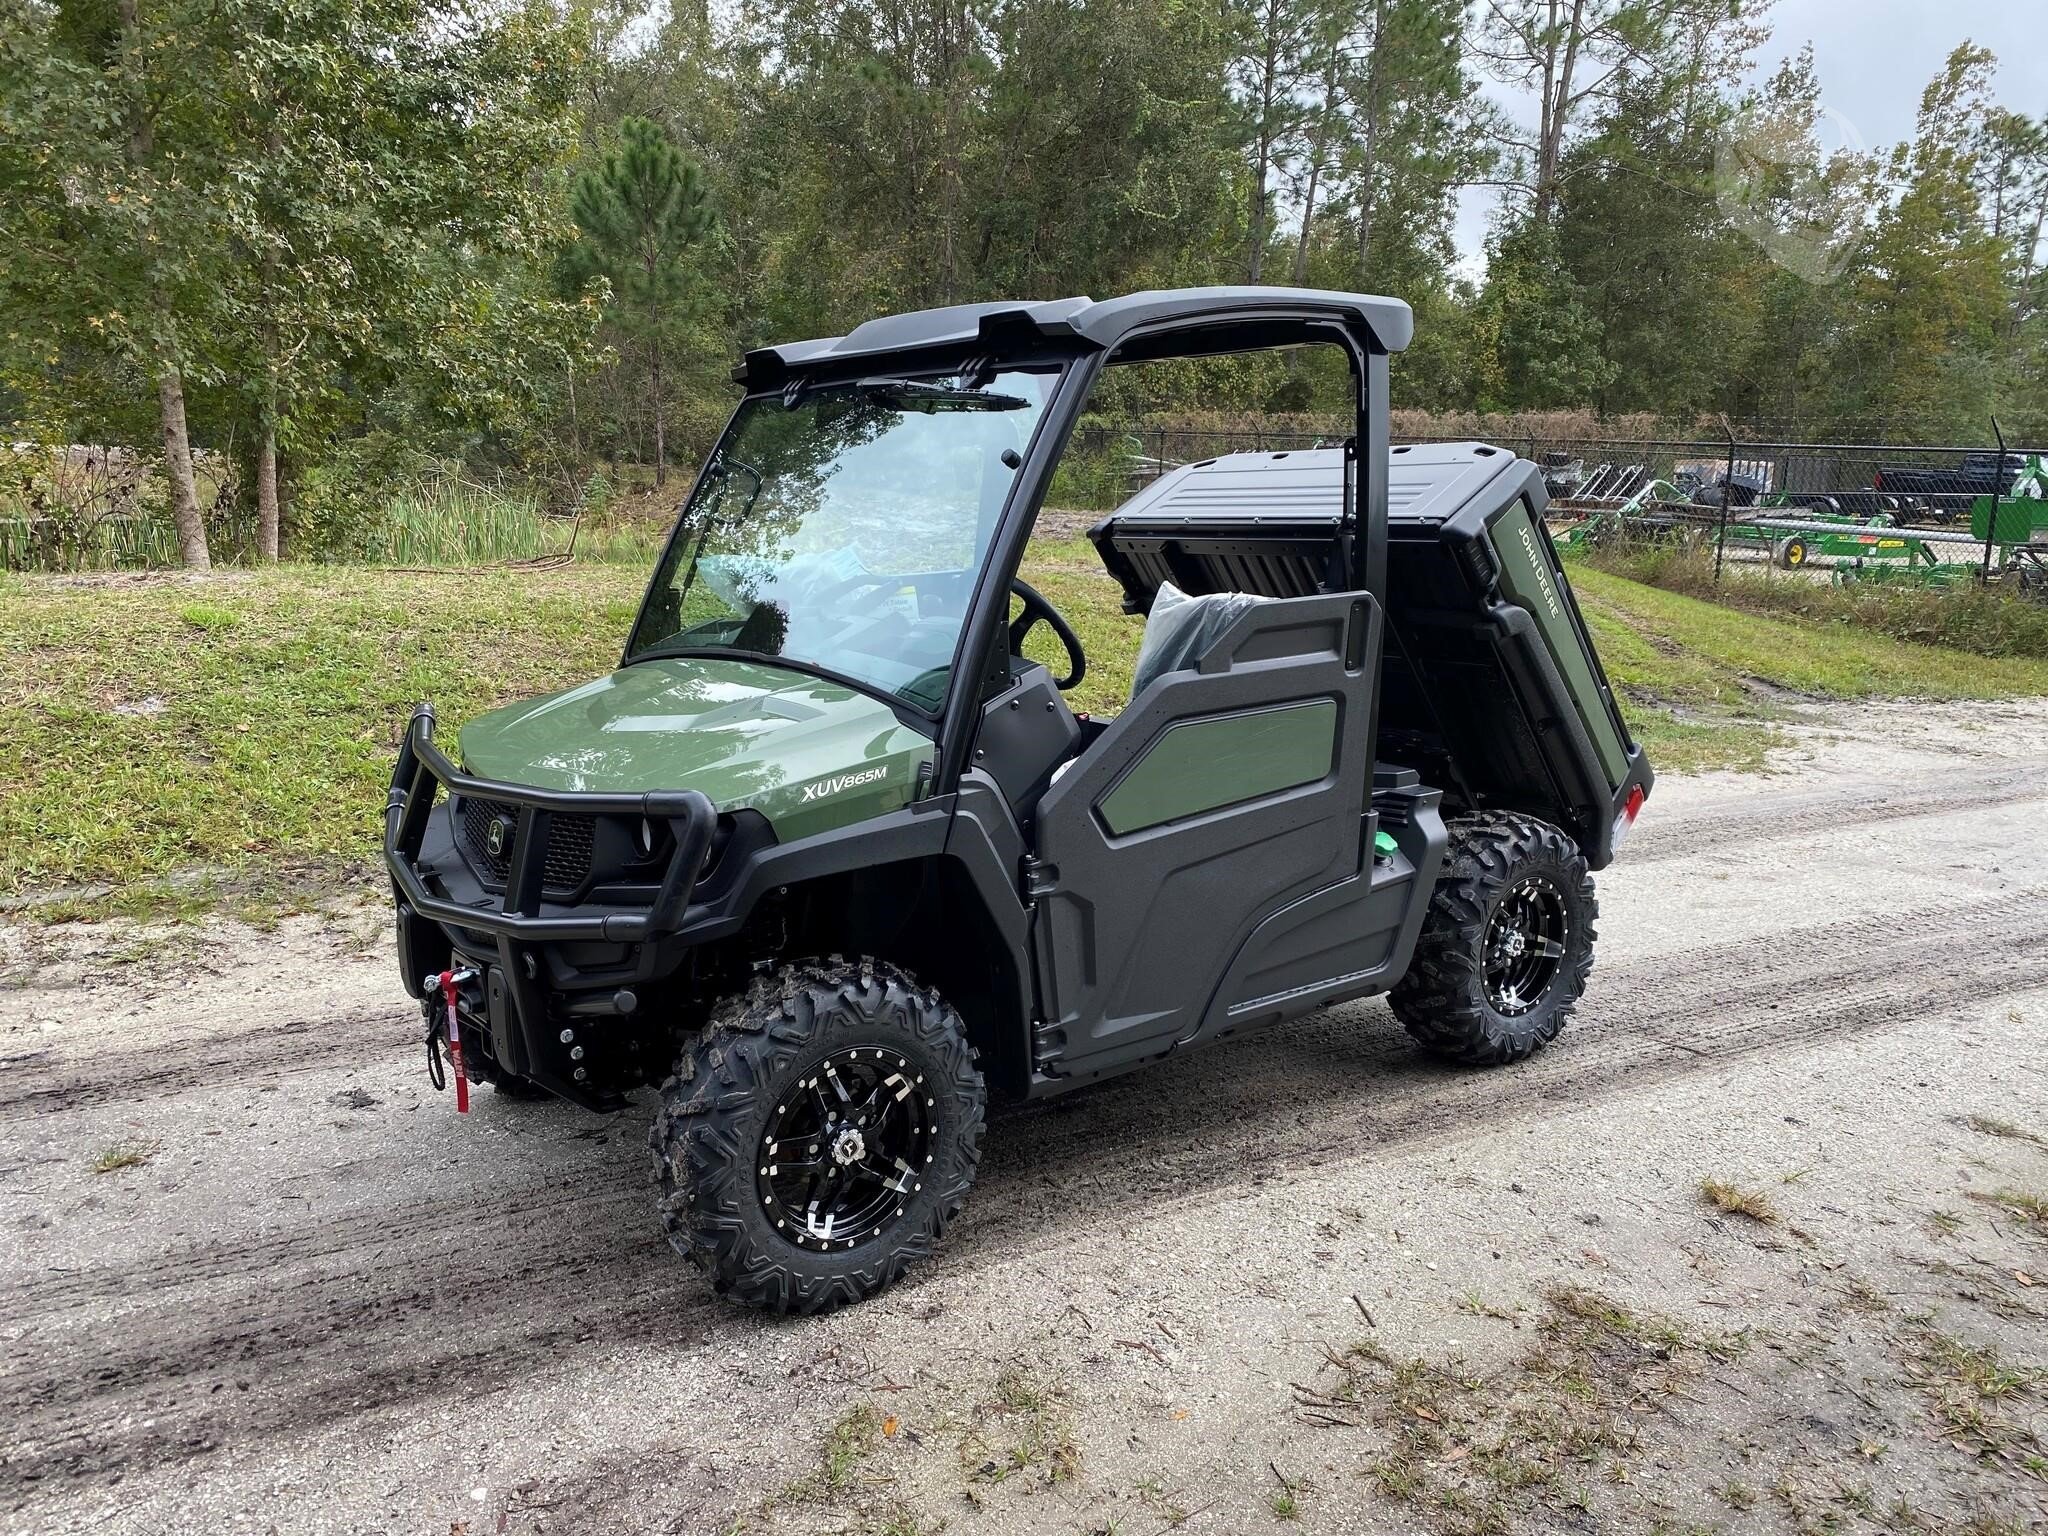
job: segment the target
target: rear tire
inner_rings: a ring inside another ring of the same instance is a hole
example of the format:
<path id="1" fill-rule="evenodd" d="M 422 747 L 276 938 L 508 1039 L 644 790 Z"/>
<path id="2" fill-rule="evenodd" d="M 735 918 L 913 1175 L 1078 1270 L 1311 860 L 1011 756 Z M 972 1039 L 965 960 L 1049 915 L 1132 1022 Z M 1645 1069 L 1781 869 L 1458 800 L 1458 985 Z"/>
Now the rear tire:
<path id="1" fill-rule="evenodd" d="M 1593 958 L 1597 901 L 1585 860 L 1574 841 L 1558 828 L 1534 818 L 1509 814 L 1491 814 L 1453 823 L 1444 871 L 1435 887 L 1410 968 L 1388 997 L 1391 1007 L 1413 1036 L 1430 1052 L 1467 1065 L 1499 1065 L 1525 1058 L 1554 1038 L 1581 997 Z"/>
<path id="2" fill-rule="evenodd" d="M 978 1166 L 987 1093 L 963 1020 L 939 995 L 885 962 L 832 960 L 782 966 L 715 1010 L 707 1028 L 679 1058 L 650 1131 L 661 1218 L 672 1245 L 707 1273 L 721 1294 L 777 1312 L 824 1312 L 878 1293 L 932 1250 L 963 1205 Z"/>

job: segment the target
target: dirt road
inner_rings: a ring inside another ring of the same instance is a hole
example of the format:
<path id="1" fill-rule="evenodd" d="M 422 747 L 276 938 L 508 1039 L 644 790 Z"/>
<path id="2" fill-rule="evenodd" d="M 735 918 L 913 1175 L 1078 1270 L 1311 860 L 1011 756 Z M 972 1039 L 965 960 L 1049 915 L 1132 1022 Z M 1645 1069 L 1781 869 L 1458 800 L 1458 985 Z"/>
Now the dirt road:
<path id="1" fill-rule="evenodd" d="M 948 1531 L 2031 1530 L 2048 1519 L 2048 1205 L 2048 1011 L 2048 708 L 1971 705 L 1965 712 L 1888 707 L 1817 720 L 1773 777 L 1667 781 L 1601 892 L 1603 938 L 1588 1002 L 1556 1047 L 1518 1069 L 1466 1075 L 1425 1062 L 1378 1003 L 1356 1005 L 993 1123 L 981 1182 L 941 1261 L 881 1300 L 825 1320 L 771 1321 L 719 1303 L 661 1241 L 650 1211 L 642 1109 L 608 1119 L 482 1098 L 467 1123 L 425 1085 L 416 1013 L 398 992 L 378 918 L 186 937 L 0 933 L 0 1343 L 0 1520 L 8 1531 Z M 1700 1195 L 1708 1178 L 1764 1198 L 1766 1220 L 1719 1211 Z"/>

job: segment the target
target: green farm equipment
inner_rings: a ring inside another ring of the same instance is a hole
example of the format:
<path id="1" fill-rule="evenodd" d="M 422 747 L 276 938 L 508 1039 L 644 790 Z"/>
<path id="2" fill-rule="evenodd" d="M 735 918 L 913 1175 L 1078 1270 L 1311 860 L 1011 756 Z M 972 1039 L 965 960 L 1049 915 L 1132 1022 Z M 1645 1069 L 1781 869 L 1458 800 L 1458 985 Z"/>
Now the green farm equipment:
<path id="1" fill-rule="evenodd" d="M 2025 460 L 2010 490 L 1998 496 L 1978 496 L 1971 505 L 1971 539 L 1981 542 L 1989 536 L 1994 544 L 2012 546 L 2048 544 L 2048 455 L 2033 454 Z M 1995 513 L 1997 527 L 1991 530 Z"/>
<path id="2" fill-rule="evenodd" d="M 1592 548 L 1615 540 L 1716 545 L 1733 554 L 1762 555 L 1783 569 L 1798 570 L 1814 565 L 1829 571 L 1836 583 L 1867 582 L 1941 588 L 1979 580 L 1986 569 L 2030 599 L 2048 600 L 2048 456 L 2029 456 L 2010 493 L 1976 498 L 1969 532 L 1899 527 L 1887 512 L 1866 519 L 1805 504 L 1789 504 L 1781 493 L 1722 521 L 1720 508 L 1696 504 L 1681 487 L 1660 479 L 1647 482 L 1617 508 L 1596 510 L 1555 536 L 1561 550 Z"/>
<path id="3" fill-rule="evenodd" d="M 1859 559 L 1833 567 L 1838 583 L 1873 581 L 1940 589 L 1989 579 L 2032 601 L 2048 602 L 2048 455 L 2028 455 L 2009 492 L 1978 496 L 1972 504 L 1970 533 L 1915 531 L 1904 537 L 1916 548 L 1910 561 L 1889 564 Z"/>

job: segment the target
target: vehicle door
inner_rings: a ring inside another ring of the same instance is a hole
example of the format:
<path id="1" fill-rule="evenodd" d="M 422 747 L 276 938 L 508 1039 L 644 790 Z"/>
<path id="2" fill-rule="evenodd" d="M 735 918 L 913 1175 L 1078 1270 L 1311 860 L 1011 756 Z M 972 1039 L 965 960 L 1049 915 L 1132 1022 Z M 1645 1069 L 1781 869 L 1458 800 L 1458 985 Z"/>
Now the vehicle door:
<path id="1" fill-rule="evenodd" d="M 1108 1070 L 1226 1027 L 1238 1013 L 1263 1013 L 1371 964 L 1375 939 L 1352 920 L 1371 883 L 1371 855 L 1364 843 L 1372 773 L 1374 688 L 1381 644 L 1380 606 L 1367 594 L 1347 593 L 1253 603 L 1190 669 L 1165 673 L 1147 685 L 1045 794 L 1037 807 L 1034 930 L 1045 1022 L 1063 1074 Z"/>

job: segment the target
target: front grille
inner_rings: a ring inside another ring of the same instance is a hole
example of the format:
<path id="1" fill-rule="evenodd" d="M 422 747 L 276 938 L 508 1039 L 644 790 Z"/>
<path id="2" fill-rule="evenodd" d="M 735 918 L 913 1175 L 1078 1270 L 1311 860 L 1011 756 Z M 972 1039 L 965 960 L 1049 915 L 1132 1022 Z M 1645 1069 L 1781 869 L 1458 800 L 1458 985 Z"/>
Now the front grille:
<path id="1" fill-rule="evenodd" d="M 519 808 L 508 803 L 475 797 L 464 797 L 459 804 L 458 825 L 464 852 L 480 870 L 499 883 L 506 881 Z M 577 889 L 588 879 L 592 864 L 595 818 L 588 815 L 553 814 L 543 866 L 543 889 L 565 891 Z M 493 824 L 502 821 L 506 826 L 499 853 L 491 852 L 490 835 Z"/>

